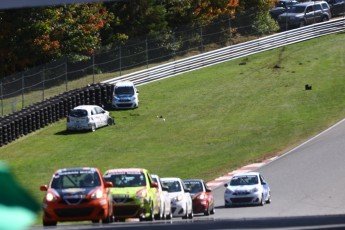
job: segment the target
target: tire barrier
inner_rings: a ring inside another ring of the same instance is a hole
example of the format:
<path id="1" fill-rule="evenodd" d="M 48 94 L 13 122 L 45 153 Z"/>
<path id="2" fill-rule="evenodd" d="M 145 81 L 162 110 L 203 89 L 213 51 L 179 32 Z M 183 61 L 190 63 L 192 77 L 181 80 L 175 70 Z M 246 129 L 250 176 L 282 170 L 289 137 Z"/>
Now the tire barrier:
<path id="1" fill-rule="evenodd" d="M 67 117 L 70 110 L 79 105 L 90 105 L 92 104 L 102 106 L 106 106 L 111 103 L 112 95 L 112 84 L 104 83 L 99 83 L 86 86 L 86 87 L 69 91 L 58 95 L 27 107 L 17 112 L 7 115 L 4 117 L 0 117 L 0 147 L 4 146 L 17 139 L 51 124 Z"/>

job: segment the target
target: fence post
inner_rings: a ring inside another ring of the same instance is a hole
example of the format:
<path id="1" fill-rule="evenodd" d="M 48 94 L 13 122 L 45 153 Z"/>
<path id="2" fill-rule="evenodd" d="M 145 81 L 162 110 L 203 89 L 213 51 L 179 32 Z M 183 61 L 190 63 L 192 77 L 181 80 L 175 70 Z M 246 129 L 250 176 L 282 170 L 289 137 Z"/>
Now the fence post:
<path id="1" fill-rule="evenodd" d="M 0 91 L 1 101 L 2 113 L 2 117 L 4 115 L 3 100 L 3 84 L 1 80 L 0 85 Z"/>
<path id="2" fill-rule="evenodd" d="M 92 54 L 92 61 L 93 75 L 93 85 L 95 82 L 95 56 L 96 55 Z"/>
<path id="3" fill-rule="evenodd" d="M 121 46 L 122 47 L 120 43 L 119 52 L 119 63 L 120 77 L 122 74 L 122 53 L 121 48 L 122 50 Z"/>
<path id="4" fill-rule="evenodd" d="M 43 84 L 42 82 L 43 86 L 42 99 L 42 101 L 44 101 L 45 95 L 45 72 L 46 66 L 44 66 L 43 71 L 43 82 L 42 80 Z"/>
<path id="5" fill-rule="evenodd" d="M 24 79 L 25 77 L 23 72 L 22 77 L 22 110 L 24 107 L 24 95 L 25 83 Z"/>
<path id="6" fill-rule="evenodd" d="M 173 46 L 173 51 L 174 61 L 176 61 L 176 46 L 177 48 L 175 34 L 175 29 L 172 34 L 173 38 L 173 44 L 172 48 Z"/>
<path id="7" fill-rule="evenodd" d="M 65 79 L 66 89 L 66 93 L 68 90 L 68 74 L 67 70 L 68 72 L 67 65 L 67 60 L 66 58 L 65 65 Z"/>
<path id="8" fill-rule="evenodd" d="M 203 46 L 203 34 L 202 25 L 200 28 L 201 42 L 201 52 L 202 54 L 204 49 Z"/>
<path id="9" fill-rule="evenodd" d="M 146 44 L 146 65 L 148 70 L 148 61 L 149 63 L 148 57 L 149 59 L 148 54 L 148 41 L 146 36 L 145 46 Z"/>

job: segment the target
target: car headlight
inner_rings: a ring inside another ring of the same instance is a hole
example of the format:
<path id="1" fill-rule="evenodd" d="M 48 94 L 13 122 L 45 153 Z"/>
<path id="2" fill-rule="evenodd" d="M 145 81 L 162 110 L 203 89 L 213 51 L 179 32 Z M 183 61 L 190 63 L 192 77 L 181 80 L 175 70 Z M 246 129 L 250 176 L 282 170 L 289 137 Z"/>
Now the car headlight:
<path id="1" fill-rule="evenodd" d="M 46 199 L 48 202 L 52 202 L 58 199 L 56 197 L 53 193 L 49 192 L 46 194 Z"/>
<path id="2" fill-rule="evenodd" d="M 198 197 L 197 195 L 197 199 L 204 200 L 202 199 L 206 199 L 206 195 L 204 193 L 200 194 Z"/>
<path id="3" fill-rule="evenodd" d="M 103 197 L 103 193 L 102 189 L 97 189 L 91 196 L 92 199 L 101 199 Z"/>
<path id="4" fill-rule="evenodd" d="M 136 197 L 139 198 L 146 198 L 147 194 L 147 190 L 146 189 L 142 189 L 140 190 L 136 193 Z"/>
<path id="5" fill-rule="evenodd" d="M 119 100 L 120 98 L 116 96 L 114 96 L 115 101 L 116 100 Z"/>
<path id="6" fill-rule="evenodd" d="M 231 194 L 233 192 L 229 189 L 226 189 L 225 192 L 225 194 Z"/>
<path id="7" fill-rule="evenodd" d="M 183 196 L 184 195 L 180 194 L 179 195 L 175 197 L 176 202 L 177 201 L 179 201 L 183 200 Z"/>
<path id="8" fill-rule="evenodd" d="M 254 193 L 258 192 L 258 188 L 254 188 L 249 192 Z"/>

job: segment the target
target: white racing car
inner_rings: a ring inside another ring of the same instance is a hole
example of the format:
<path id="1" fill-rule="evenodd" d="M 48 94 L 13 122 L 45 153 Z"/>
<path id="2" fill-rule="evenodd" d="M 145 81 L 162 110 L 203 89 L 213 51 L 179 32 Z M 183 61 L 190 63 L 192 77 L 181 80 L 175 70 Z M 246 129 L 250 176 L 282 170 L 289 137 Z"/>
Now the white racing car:
<path id="1" fill-rule="evenodd" d="M 238 205 L 263 205 L 271 202 L 271 193 L 270 188 L 268 184 L 260 173 L 256 172 L 248 172 L 245 173 L 234 175 L 231 179 L 229 184 L 225 184 L 226 189 L 224 195 L 225 207 L 228 207 Z"/>
<path id="2" fill-rule="evenodd" d="M 183 182 L 180 178 L 175 178 L 169 177 L 171 178 L 161 178 L 162 184 L 168 188 L 168 190 L 171 202 L 171 208 L 173 217 L 181 217 L 184 219 L 188 219 L 186 218 L 192 219 L 194 215 L 193 214 L 192 200 L 189 191 L 185 186 Z"/>

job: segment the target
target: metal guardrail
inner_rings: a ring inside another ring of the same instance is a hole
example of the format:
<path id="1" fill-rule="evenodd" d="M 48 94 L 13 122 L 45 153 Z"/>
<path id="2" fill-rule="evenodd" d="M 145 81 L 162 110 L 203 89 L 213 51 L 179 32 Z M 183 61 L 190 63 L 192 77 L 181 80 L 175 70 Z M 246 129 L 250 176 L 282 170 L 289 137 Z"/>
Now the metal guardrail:
<path id="1" fill-rule="evenodd" d="M 318 23 L 303 27 L 279 33 L 265 37 L 208 52 L 172 62 L 147 69 L 139 71 L 104 81 L 101 83 L 114 84 L 119 81 L 125 80 L 129 80 L 133 82 L 137 85 L 142 85 L 151 82 L 171 77 L 180 74 L 217 64 L 257 53 L 300 42 L 327 35 L 345 31 L 345 18 L 331 20 L 326 22 Z"/>

